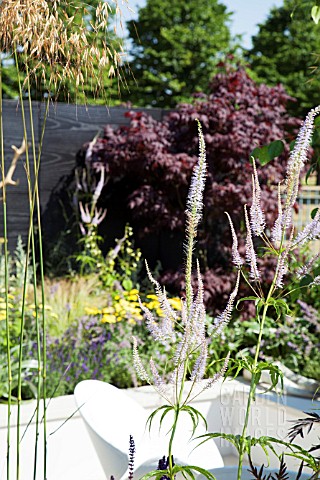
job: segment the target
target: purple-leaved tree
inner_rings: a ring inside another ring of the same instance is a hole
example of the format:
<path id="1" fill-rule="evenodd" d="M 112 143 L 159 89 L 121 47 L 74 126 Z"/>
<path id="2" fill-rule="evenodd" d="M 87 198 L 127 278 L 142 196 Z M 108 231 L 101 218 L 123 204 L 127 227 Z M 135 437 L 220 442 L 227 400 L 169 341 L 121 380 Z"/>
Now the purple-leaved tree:
<path id="1" fill-rule="evenodd" d="M 286 104 L 290 98 L 281 86 L 271 88 L 264 85 L 257 85 L 242 68 L 219 74 L 210 83 L 210 95 L 196 94 L 193 103 L 179 105 L 176 111 L 171 112 L 159 123 L 145 113 L 129 112 L 130 124 L 114 130 L 108 126 L 94 145 L 90 159 L 92 170 L 97 170 L 103 165 L 110 180 L 105 192 L 108 196 L 107 205 L 112 205 L 116 198 L 123 197 L 129 220 L 135 231 L 137 244 L 143 248 L 147 240 L 167 235 L 163 251 L 156 254 L 164 266 L 161 281 L 168 286 L 183 287 L 182 264 L 179 275 L 175 264 L 169 269 L 164 257 L 180 258 L 176 252 L 170 254 L 171 243 L 168 239 L 176 238 L 181 239 L 185 220 L 185 202 L 192 169 L 197 159 L 198 140 L 196 118 L 201 122 L 207 151 L 208 174 L 204 196 L 205 214 L 198 235 L 196 248 L 199 252 L 207 306 L 215 311 L 221 310 L 235 281 L 235 274 L 230 268 L 231 242 L 226 211 L 231 214 L 236 231 L 243 230 L 243 205 L 248 203 L 248 210 L 252 203 L 252 190 L 251 177 L 254 171 L 249 155 L 255 147 L 265 145 L 275 140 L 286 140 L 284 152 L 259 170 L 260 188 L 258 192 L 267 226 L 273 225 L 277 212 L 277 185 L 282 179 L 294 130 L 299 123 L 297 119 L 289 117 L 286 111 Z M 110 212 L 105 220 L 106 228 L 114 221 Z M 260 269 L 268 266 L 261 257 L 258 261 Z M 79 156 L 79 163 L 84 160 L 86 145 Z M 244 252 L 244 245 L 240 240 L 239 251 Z"/>

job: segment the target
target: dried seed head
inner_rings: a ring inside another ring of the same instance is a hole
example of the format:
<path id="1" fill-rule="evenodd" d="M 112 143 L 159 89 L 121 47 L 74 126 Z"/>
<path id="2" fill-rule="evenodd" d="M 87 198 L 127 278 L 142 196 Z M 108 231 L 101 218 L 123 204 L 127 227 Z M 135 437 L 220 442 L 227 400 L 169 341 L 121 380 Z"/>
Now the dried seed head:
<path id="1" fill-rule="evenodd" d="M 22 56 L 23 64 L 28 67 L 29 75 L 43 82 L 45 88 L 56 93 L 63 85 L 74 84 L 78 90 L 83 92 L 86 84 L 92 85 L 92 91 L 103 89 L 106 77 L 112 77 L 119 73 L 123 51 L 121 44 L 116 45 L 109 39 L 108 29 L 111 6 L 108 2 L 99 1 L 96 7 L 82 1 L 75 2 L 63 0 L 2 0 L 0 4 L 0 43 L 1 51 L 10 54 L 17 52 Z M 117 7 L 117 1 L 113 0 L 114 5 L 120 13 Z"/>

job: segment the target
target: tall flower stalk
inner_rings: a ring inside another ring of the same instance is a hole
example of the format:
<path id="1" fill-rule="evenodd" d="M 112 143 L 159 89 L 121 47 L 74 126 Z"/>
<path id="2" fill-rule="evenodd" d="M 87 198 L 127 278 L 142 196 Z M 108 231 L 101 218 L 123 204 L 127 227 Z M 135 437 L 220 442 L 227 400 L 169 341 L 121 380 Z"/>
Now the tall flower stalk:
<path id="1" fill-rule="evenodd" d="M 193 478 L 192 470 L 202 473 L 208 478 L 212 478 L 211 474 L 199 466 L 181 466 L 174 464 L 174 440 L 180 419 L 181 412 L 186 412 L 191 416 L 194 426 L 193 434 L 200 420 L 204 420 L 201 414 L 189 404 L 203 391 L 214 385 L 224 374 L 228 365 L 229 356 L 224 360 L 224 364 L 220 371 L 204 383 L 199 384 L 205 375 L 208 355 L 205 322 L 206 313 L 203 301 L 203 287 L 199 264 L 194 264 L 194 249 L 198 226 L 202 216 L 206 171 L 205 143 L 200 123 L 198 121 L 199 147 L 199 158 L 192 174 L 191 183 L 187 199 L 185 253 L 186 264 L 185 277 L 185 299 L 181 299 L 181 318 L 179 318 L 168 302 L 165 291 L 152 276 L 147 265 L 147 271 L 149 279 L 155 286 L 155 291 L 163 312 L 163 316 L 160 322 L 156 321 L 151 311 L 140 302 L 141 307 L 145 315 L 147 328 L 154 339 L 161 342 L 169 348 L 173 345 L 175 352 L 173 358 L 174 366 L 169 387 L 165 383 L 153 360 L 149 361 L 149 370 L 145 367 L 139 355 L 137 338 L 133 338 L 133 359 L 136 370 L 141 379 L 154 386 L 158 393 L 166 400 L 167 404 L 153 412 L 149 418 L 150 424 L 158 412 L 163 411 L 161 421 L 169 412 L 173 412 L 172 426 L 168 443 L 167 470 L 158 470 L 149 474 L 159 478 L 164 475 L 173 480 L 179 471 L 183 471 L 184 475 Z M 219 335 L 230 319 L 230 315 L 238 289 L 238 279 L 235 288 L 231 295 L 225 310 L 214 320 L 214 334 Z M 195 268 L 197 275 L 197 291 L 195 294 L 192 287 L 192 273 Z M 188 378 L 191 382 L 189 389 L 185 392 Z"/>
<path id="2" fill-rule="evenodd" d="M 267 235 L 263 211 L 260 200 L 260 188 L 256 166 L 253 159 L 252 194 L 252 204 L 250 210 L 250 219 L 245 205 L 245 223 L 247 231 L 246 252 L 246 258 L 249 269 L 248 275 L 239 258 L 237 247 L 237 240 L 232 223 L 229 217 L 233 242 L 233 261 L 240 271 L 243 277 L 254 293 L 254 297 L 247 297 L 246 300 L 254 299 L 256 308 L 256 318 L 259 328 L 254 357 L 251 364 L 247 361 L 246 366 L 251 374 L 251 382 L 242 432 L 237 444 L 239 458 L 237 480 L 241 479 L 244 455 L 248 452 L 248 444 L 247 431 L 251 407 L 255 397 L 257 385 L 260 377 L 262 368 L 266 369 L 266 363 L 262 366 L 259 362 L 259 358 L 266 319 L 270 308 L 274 309 L 278 315 L 289 313 L 285 299 L 284 284 L 286 275 L 289 271 L 289 261 L 292 250 L 308 241 L 320 238 L 320 208 L 312 221 L 300 233 L 296 234 L 293 222 L 293 208 L 297 198 L 300 180 L 300 176 L 306 161 L 314 126 L 314 117 L 320 113 L 320 106 L 309 112 L 300 129 L 295 146 L 290 156 L 286 172 L 284 195 L 282 201 L 279 188 L 278 211 L 278 216 L 272 229 L 270 240 Z M 259 271 L 253 237 L 258 236 L 264 243 L 267 249 L 276 255 L 277 259 L 273 279 L 268 291 L 264 295 L 261 282 L 261 275 Z M 281 372 L 270 364 L 269 370 L 273 377 L 273 386 L 277 385 Z M 307 263 L 309 273 L 313 263 L 313 259 Z M 295 272 L 298 277 L 304 274 L 300 270 Z M 316 277 L 313 284 L 317 284 Z"/>
<path id="3" fill-rule="evenodd" d="M 76 92 L 84 92 L 89 85 L 95 94 L 103 89 L 105 78 L 120 75 L 122 49 L 118 43 L 119 51 L 112 47 L 108 40 L 107 30 L 111 8 L 107 2 L 97 1 L 94 7 L 84 2 L 65 2 L 65 0 L 28 0 L 22 1 L 3 0 L 0 4 L 0 46 L 3 53 L 12 57 L 15 63 L 18 81 L 19 105 L 25 147 L 25 169 L 28 188 L 29 216 L 26 262 L 24 268 L 24 282 L 21 293 L 22 299 L 20 330 L 19 359 L 17 394 L 16 479 L 20 479 L 21 433 L 22 372 L 24 352 L 25 309 L 28 286 L 28 268 L 32 269 L 36 332 L 37 336 L 38 380 L 35 419 L 34 465 L 33 478 L 37 478 L 38 448 L 38 440 L 40 433 L 40 403 L 43 403 L 43 478 L 47 478 L 46 466 L 47 462 L 47 450 L 46 411 L 47 407 L 46 374 L 46 329 L 43 262 L 39 186 L 38 182 L 45 127 L 51 99 L 56 97 L 63 87 L 74 85 Z M 3 133 L 2 84 L 2 67 L 0 64 L 0 143 L 1 155 L 4 247 L 6 315 L 6 329 L 8 388 L 7 445 L 7 480 L 10 478 L 11 447 L 12 383 L 10 339 L 10 312 L 8 306 L 9 292 L 7 210 L 7 200 L 6 189 L 7 183 Z M 39 142 L 35 138 L 32 98 L 32 89 L 35 85 L 46 94 L 44 119 Z M 39 302 L 37 291 L 37 277 L 41 281 L 41 301 Z M 38 244 L 36 249 L 35 230 L 37 230 Z M 31 158 L 33 162 L 33 170 L 31 166 Z M 118 9 L 117 2 L 113 5 Z"/>

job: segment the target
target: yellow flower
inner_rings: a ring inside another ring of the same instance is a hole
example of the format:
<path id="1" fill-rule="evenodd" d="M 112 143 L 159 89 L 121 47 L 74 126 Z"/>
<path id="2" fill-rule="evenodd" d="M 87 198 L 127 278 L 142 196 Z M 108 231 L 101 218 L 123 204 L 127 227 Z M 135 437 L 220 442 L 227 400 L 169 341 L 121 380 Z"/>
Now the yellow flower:
<path id="1" fill-rule="evenodd" d="M 50 305 L 45 305 L 44 309 L 49 311 L 53 309 L 52 308 Z M 31 308 L 34 309 L 36 308 L 36 305 L 34 304 L 28 306 Z M 39 310 L 43 308 L 43 305 L 42 304 L 38 304 L 38 308 Z"/>
<path id="2" fill-rule="evenodd" d="M 181 300 L 179 298 L 175 297 L 173 298 L 168 300 L 171 306 L 175 309 L 180 311 L 181 309 Z"/>
<path id="3" fill-rule="evenodd" d="M 126 297 L 128 301 L 136 301 L 137 299 L 137 294 L 131 294 Z"/>
<path id="4" fill-rule="evenodd" d="M 6 303 L 4 302 L 0 302 L 0 309 L 5 309 L 6 307 Z M 8 308 L 13 308 L 13 305 L 10 303 L 8 303 Z"/>
<path id="5" fill-rule="evenodd" d="M 157 296 L 154 294 L 150 294 L 146 296 L 146 298 L 153 299 L 153 300 L 157 300 Z"/>
<path id="6" fill-rule="evenodd" d="M 101 310 L 97 308 L 85 307 L 85 312 L 89 315 L 97 315 L 101 314 Z"/>
<path id="7" fill-rule="evenodd" d="M 158 301 L 152 301 L 148 303 L 143 304 L 145 305 L 145 306 L 151 310 L 159 308 L 160 304 Z"/>
<path id="8" fill-rule="evenodd" d="M 117 318 L 116 315 L 108 314 L 104 315 L 103 314 L 102 320 L 101 318 L 102 323 L 115 323 L 117 322 Z"/>
<path id="9" fill-rule="evenodd" d="M 11 300 L 15 298 L 14 295 L 8 293 L 8 299 L 12 299 Z M 5 298 L 1 297 L 0 298 L 0 302 L 5 302 Z"/>
<path id="10" fill-rule="evenodd" d="M 130 296 L 131 295 L 135 295 L 139 294 L 139 291 L 137 289 L 133 289 L 128 292 Z"/>
<path id="11" fill-rule="evenodd" d="M 6 316 L 5 312 L 1 312 L 0 315 L 0 321 L 3 320 L 7 319 L 6 318 Z"/>
<path id="12" fill-rule="evenodd" d="M 104 314 L 110 314 L 114 312 L 114 308 L 112 307 L 108 307 L 104 308 L 100 311 Z"/>
<path id="13" fill-rule="evenodd" d="M 164 315 L 161 308 L 157 308 L 159 309 L 156 309 L 156 312 L 159 317 L 163 317 Z"/>

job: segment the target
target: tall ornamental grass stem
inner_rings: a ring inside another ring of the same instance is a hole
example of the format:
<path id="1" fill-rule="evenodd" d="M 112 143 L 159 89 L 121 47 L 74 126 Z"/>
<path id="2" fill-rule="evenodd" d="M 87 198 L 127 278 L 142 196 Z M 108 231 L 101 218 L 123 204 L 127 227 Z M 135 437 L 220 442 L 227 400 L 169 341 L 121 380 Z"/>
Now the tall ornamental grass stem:
<path id="1" fill-rule="evenodd" d="M 40 146 L 39 149 L 38 160 L 36 153 L 36 144 L 32 111 L 32 104 L 30 92 L 30 79 L 28 75 L 27 80 L 27 86 L 29 95 L 29 113 L 30 119 L 31 141 L 34 164 L 34 186 L 32 186 L 30 164 L 28 148 L 26 150 L 26 171 L 28 187 L 29 205 L 29 228 L 27 246 L 27 250 L 22 297 L 21 322 L 19 350 L 18 397 L 17 430 L 17 480 L 20 478 L 20 411 L 21 400 L 23 348 L 23 342 L 25 322 L 25 306 L 27 290 L 27 284 L 30 250 L 31 251 L 34 281 L 34 300 L 36 315 L 36 325 L 38 349 L 41 342 L 38 300 L 36 290 L 36 257 L 33 218 L 36 202 L 38 217 L 38 229 L 40 223 L 40 229 L 39 234 L 41 237 L 40 209 L 40 205 L 38 187 L 38 180 L 40 160 Z M 34 463 L 34 478 L 36 478 L 37 466 L 38 435 L 39 431 L 39 404 L 41 393 L 39 386 L 41 383 L 41 354 L 38 353 L 38 367 L 39 371 L 38 378 L 38 392 L 40 395 L 37 399 L 36 426 L 35 452 Z M 26 144 L 28 147 L 28 137 L 25 112 L 20 74 L 18 67 L 17 57 L 17 53 L 15 52 L 19 89 L 19 98 L 21 106 L 21 113 L 23 126 L 24 138 Z M 44 472 L 46 472 L 46 418 L 43 419 L 45 436 L 44 445 Z M 43 291 L 44 276 L 43 275 L 43 261 L 41 253 L 40 255 L 41 280 L 42 282 L 42 297 L 44 296 Z M 41 148 L 42 146 L 45 125 L 44 121 L 41 138 Z M 44 418 L 46 407 L 44 396 Z M 45 306 L 43 300 L 42 313 Z M 45 329 L 42 336 L 45 337 Z M 48 112 L 48 108 L 46 108 L 46 113 Z"/>
<path id="2" fill-rule="evenodd" d="M 0 60 L 0 137 L 1 159 L 2 183 L 3 220 L 4 248 L 4 259 L 5 273 L 4 283 L 5 289 L 5 303 L 6 325 L 6 344 L 7 358 L 8 390 L 7 422 L 7 480 L 10 478 L 9 468 L 10 460 L 10 448 L 11 440 L 10 436 L 11 424 L 11 404 L 12 382 L 11 354 L 10 349 L 10 333 L 9 310 L 9 276 L 8 253 L 7 213 L 7 198 L 6 194 L 5 171 L 4 137 L 3 130 L 3 105 L 2 94 L 3 90 L 2 77 L 2 63 Z"/>
<path id="3" fill-rule="evenodd" d="M 18 369 L 17 402 L 17 435 L 16 433 L 17 443 L 16 470 L 16 479 L 19 480 L 20 476 L 20 438 L 21 416 L 22 386 L 22 373 L 23 351 L 23 345 L 25 322 L 25 310 L 27 287 L 29 261 L 31 247 L 32 249 L 32 256 L 34 259 L 34 248 L 35 250 L 34 241 L 33 219 L 34 203 L 32 199 L 32 188 L 30 172 L 30 166 L 28 148 L 28 138 L 24 108 L 22 87 L 20 73 L 18 67 L 17 51 L 16 48 L 14 52 L 18 79 L 19 93 L 24 139 L 26 146 L 26 160 L 25 167 L 28 187 L 29 209 L 29 224 L 27 244 L 26 259 L 24 272 L 24 276 L 22 296 L 21 320 L 19 346 Z"/>
<path id="4" fill-rule="evenodd" d="M 44 460 L 44 478 L 46 478 L 46 458 L 47 454 L 46 441 L 47 436 L 46 431 L 46 377 L 45 373 L 46 367 L 46 339 L 45 308 L 44 285 L 44 274 L 42 248 L 42 239 L 40 210 L 40 203 L 38 185 L 39 171 L 43 139 L 50 100 L 49 94 L 46 103 L 45 114 L 42 129 L 40 142 L 38 146 L 38 156 L 36 153 L 36 142 L 34 132 L 34 125 L 29 74 L 28 67 L 26 67 L 29 112 L 31 136 L 35 183 L 34 181 L 33 205 L 36 203 L 39 250 L 39 258 L 40 280 L 41 288 L 42 320 L 42 359 L 41 356 L 41 326 L 39 318 L 38 300 L 37 293 L 37 282 L 36 259 L 34 254 L 32 255 L 33 273 L 34 299 L 36 318 L 37 351 L 38 371 L 38 378 L 37 391 L 35 445 L 34 446 L 34 465 L 33 478 L 36 479 L 38 451 L 39 425 L 40 405 L 41 393 L 43 400 L 43 410 Z M 33 246 L 32 250 L 35 252 L 34 236 L 33 234 L 32 239 Z"/>

